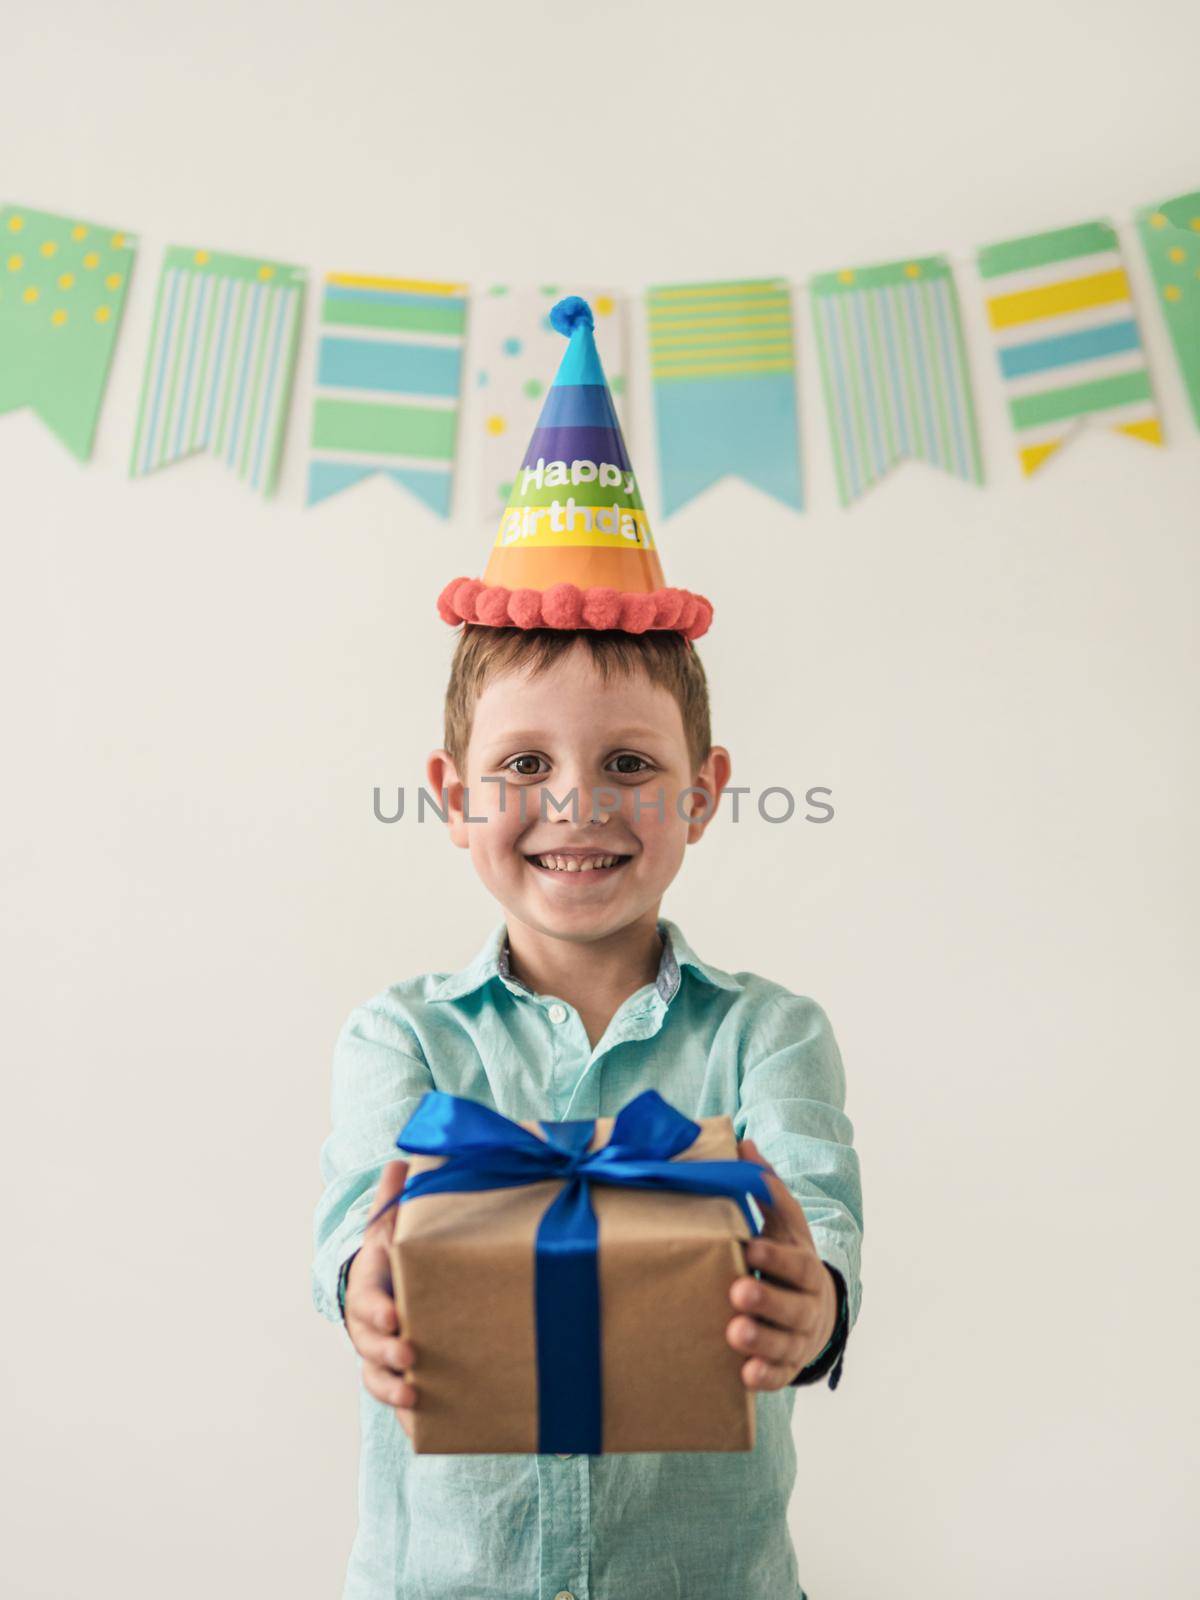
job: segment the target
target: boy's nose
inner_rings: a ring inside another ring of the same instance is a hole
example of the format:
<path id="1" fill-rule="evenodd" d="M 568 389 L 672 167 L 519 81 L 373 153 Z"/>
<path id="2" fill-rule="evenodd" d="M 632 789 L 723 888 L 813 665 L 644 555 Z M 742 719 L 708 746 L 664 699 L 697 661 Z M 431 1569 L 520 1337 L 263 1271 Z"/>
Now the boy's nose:
<path id="1" fill-rule="evenodd" d="M 556 785 L 552 785 L 558 804 L 568 801 L 563 811 L 563 820 L 572 820 L 577 816 L 580 822 L 607 822 L 620 807 L 620 795 L 612 786 L 596 781 L 590 773 L 574 774 L 563 768 L 557 781 L 562 785 L 561 793 Z"/>

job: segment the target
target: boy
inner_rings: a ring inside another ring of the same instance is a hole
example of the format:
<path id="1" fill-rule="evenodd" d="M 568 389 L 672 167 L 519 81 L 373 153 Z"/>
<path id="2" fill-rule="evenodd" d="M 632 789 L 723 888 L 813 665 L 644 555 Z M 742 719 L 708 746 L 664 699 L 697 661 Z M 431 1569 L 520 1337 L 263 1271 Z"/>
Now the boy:
<path id="1" fill-rule="evenodd" d="M 692 642 L 713 614 L 703 598 L 665 589 L 591 339 L 590 318 L 569 323 L 572 342 L 555 387 L 602 393 L 551 395 L 526 459 L 576 466 L 597 456 L 619 468 L 628 498 L 611 520 L 634 519 L 637 551 L 599 544 L 594 522 L 574 545 L 507 549 L 498 584 L 457 580 L 442 593 L 442 616 L 465 622 L 447 688 L 445 743 L 428 761 L 430 789 L 445 796 L 448 830 L 506 914 L 465 969 L 401 981 L 350 1015 L 334 1053 L 333 1130 L 321 1153 L 327 1189 L 317 1211 L 314 1291 L 319 1310 L 344 1325 L 363 1363 L 360 1515 L 345 1600 L 751 1600 L 804 1600 L 785 1515 L 796 1472 L 791 1423 L 797 1385 L 840 1377 L 843 1350 L 860 1305 L 861 1188 L 840 1052 L 818 1004 L 750 972 L 727 973 L 702 961 L 659 907 L 689 845 L 701 839 L 731 772 L 728 750 L 711 744 L 706 678 Z M 773 1200 L 762 1235 L 746 1245 L 750 1274 L 733 1282 L 727 1335 L 757 1408 L 754 1451 L 580 1456 L 415 1455 L 406 1437 L 420 1397 L 421 1353 L 398 1327 L 385 1248 L 392 1212 L 368 1228 L 366 1220 L 404 1185 L 405 1163 L 388 1159 L 396 1135 L 428 1088 L 471 1097 L 517 1119 L 611 1116 L 648 1086 L 690 1117 L 730 1114 L 743 1158 L 767 1163 Z M 596 566 L 596 555 L 641 558 L 640 584 L 629 562 Z M 619 584 L 572 584 L 579 575 L 618 577 Z M 587 430 L 588 455 L 568 435 Z"/>

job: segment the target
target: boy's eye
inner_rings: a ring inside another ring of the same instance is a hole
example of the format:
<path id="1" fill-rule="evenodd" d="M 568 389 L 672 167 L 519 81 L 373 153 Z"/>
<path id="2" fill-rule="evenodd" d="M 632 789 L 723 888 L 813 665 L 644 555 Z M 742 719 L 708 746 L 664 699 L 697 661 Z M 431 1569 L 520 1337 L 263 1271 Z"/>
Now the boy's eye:
<path id="1" fill-rule="evenodd" d="M 526 769 L 518 769 L 518 763 L 528 762 L 537 763 L 543 758 L 530 754 L 518 756 L 505 764 L 507 770 L 514 770 L 518 776 L 533 776 L 537 774 Z"/>
<path id="2" fill-rule="evenodd" d="M 641 764 L 638 766 L 621 768 L 623 775 L 635 775 L 642 770 L 648 769 L 650 765 L 644 758 L 630 753 L 615 756 L 614 761 L 621 762 L 634 762 Z"/>

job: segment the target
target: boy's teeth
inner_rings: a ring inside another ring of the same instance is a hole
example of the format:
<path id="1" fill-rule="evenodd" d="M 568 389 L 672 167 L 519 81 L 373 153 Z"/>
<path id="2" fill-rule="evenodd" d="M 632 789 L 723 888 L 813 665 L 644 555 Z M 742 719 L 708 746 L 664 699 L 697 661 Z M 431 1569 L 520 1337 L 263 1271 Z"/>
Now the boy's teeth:
<path id="1" fill-rule="evenodd" d="M 598 867 L 606 867 L 614 863 L 619 858 L 611 855 L 584 858 L 583 860 L 573 857 L 547 856 L 533 857 L 538 864 L 555 870 L 574 871 L 588 871 Z"/>

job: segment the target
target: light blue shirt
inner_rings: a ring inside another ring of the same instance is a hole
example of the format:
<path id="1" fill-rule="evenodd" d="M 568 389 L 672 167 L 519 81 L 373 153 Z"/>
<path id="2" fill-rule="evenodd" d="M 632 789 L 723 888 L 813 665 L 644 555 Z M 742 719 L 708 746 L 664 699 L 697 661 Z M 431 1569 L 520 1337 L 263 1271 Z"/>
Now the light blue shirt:
<path id="1" fill-rule="evenodd" d="M 663 947 L 657 979 L 626 998 L 593 1049 L 576 1008 L 556 996 L 537 994 L 509 973 L 505 922 L 498 923 L 473 961 L 460 972 L 427 974 L 397 983 L 352 1012 L 338 1037 L 333 1060 L 332 1130 L 320 1152 L 325 1191 L 316 1211 L 313 1290 L 316 1307 L 339 1326 L 341 1270 L 358 1248 L 383 1164 L 401 1155 L 393 1142 L 425 1091 L 435 1088 L 475 1099 L 514 1119 L 563 1120 L 612 1115 L 649 1086 L 691 1118 L 729 1114 L 739 1137 L 750 1136 L 803 1206 L 819 1254 L 845 1278 L 850 1329 L 861 1307 L 862 1182 L 845 1101 L 844 1066 L 827 1017 L 817 1002 L 751 972 L 726 973 L 698 959 L 674 922 L 659 918 Z M 796 1474 L 791 1422 L 798 1389 L 756 1392 L 756 1446 L 747 1452 L 574 1455 L 417 1455 L 392 1410 L 362 1390 L 358 1529 L 348 1565 L 345 1600 L 804 1600 L 786 1516 Z"/>

